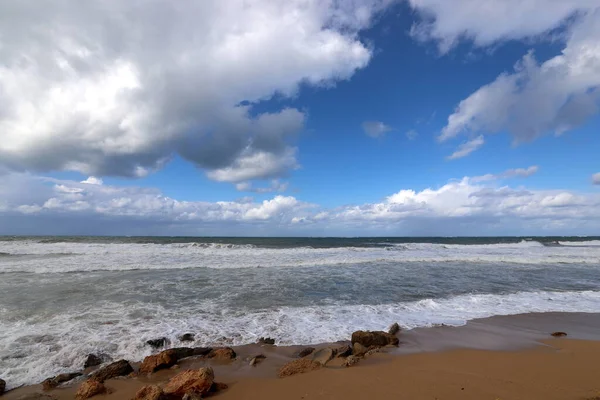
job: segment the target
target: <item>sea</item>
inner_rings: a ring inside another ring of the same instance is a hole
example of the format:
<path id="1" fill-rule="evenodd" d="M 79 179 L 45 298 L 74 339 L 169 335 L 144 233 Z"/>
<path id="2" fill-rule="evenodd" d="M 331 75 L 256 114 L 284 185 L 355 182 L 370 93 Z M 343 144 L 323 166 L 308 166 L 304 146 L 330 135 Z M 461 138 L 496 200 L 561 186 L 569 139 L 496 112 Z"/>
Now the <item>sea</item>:
<path id="1" fill-rule="evenodd" d="M 600 237 L 306 238 L 92 237 L 0 237 L 0 376 L 11 387 L 36 383 L 59 373 L 80 370 L 88 353 L 103 354 L 113 359 L 140 360 L 154 351 L 144 342 L 165 336 L 173 346 L 241 345 L 255 342 L 260 337 L 273 337 L 278 345 L 311 344 L 346 340 L 357 329 L 380 330 L 397 321 L 405 329 L 441 325 L 462 325 L 475 318 L 538 312 L 571 312 L 600 313 Z M 195 343 L 181 343 L 177 338 L 184 333 L 195 333 Z"/>

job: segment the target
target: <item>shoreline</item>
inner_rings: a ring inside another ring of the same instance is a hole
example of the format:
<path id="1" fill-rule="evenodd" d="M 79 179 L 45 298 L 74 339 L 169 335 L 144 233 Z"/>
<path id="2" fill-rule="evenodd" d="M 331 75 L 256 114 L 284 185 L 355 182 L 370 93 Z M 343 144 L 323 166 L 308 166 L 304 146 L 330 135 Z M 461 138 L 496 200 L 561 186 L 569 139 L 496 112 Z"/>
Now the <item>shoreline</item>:
<path id="1" fill-rule="evenodd" d="M 374 373 L 378 376 L 387 372 L 389 368 L 405 370 L 408 361 L 436 365 L 447 362 L 454 363 L 459 367 L 463 361 L 468 360 L 462 367 L 468 368 L 477 360 L 493 359 L 500 364 L 511 364 L 513 358 L 519 362 L 557 357 L 566 351 L 576 355 L 579 363 L 585 364 L 595 357 L 594 364 L 600 356 L 600 313 L 532 313 L 472 320 L 462 326 L 455 327 L 445 326 L 417 328 L 399 333 L 400 345 L 366 357 L 355 366 L 348 368 L 342 366 L 343 359 L 335 358 L 319 371 L 283 379 L 277 378 L 277 372 L 281 366 L 295 359 L 295 354 L 307 345 L 281 346 L 251 344 L 233 347 L 238 357 L 231 361 L 220 361 L 194 357 L 183 359 L 178 363 L 177 369 L 164 369 L 147 376 L 140 374 L 134 377 L 111 379 L 106 384 L 114 393 L 97 397 L 111 399 L 132 398 L 138 388 L 150 384 L 162 384 L 182 370 L 211 366 L 215 372 L 216 380 L 228 384 L 231 388 L 218 394 L 218 398 L 257 398 L 239 392 L 244 386 L 252 387 L 252 393 L 259 393 L 263 387 L 283 387 L 293 391 L 296 385 L 276 383 L 280 381 L 309 382 L 314 379 L 320 382 L 324 375 L 334 374 L 330 379 L 340 379 L 345 370 L 361 370 L 360 374 Z M 53 396 L 58 400 L 72 399 L 83 378 L 78 378 L 60 387 L 43 393 Z M 8 400 L 14 400 L 25 394 L 42 392 L 41 384 L 23 386 L 6 392 L 2 398 Z M 338 347 L 351 342 L 347 341 L 311 345 L 317 349 Z M 256 366 L 249 366 L 249 359 L 259 354 L 265 355 L 266 359 Z M 568 338 L 553 339 L 549 334 L 555 331 L 564 331 L 568 333 Z M 142 360 L 130 360 L 136 372 Z M 539 364 L 540 371 L 552 367 Z M 352 376 L 359 372 L 349 372 Z M 597 390 L 590 386 L 589 391 Z M 597 388 L 600 392 L 600 381 Z"/>

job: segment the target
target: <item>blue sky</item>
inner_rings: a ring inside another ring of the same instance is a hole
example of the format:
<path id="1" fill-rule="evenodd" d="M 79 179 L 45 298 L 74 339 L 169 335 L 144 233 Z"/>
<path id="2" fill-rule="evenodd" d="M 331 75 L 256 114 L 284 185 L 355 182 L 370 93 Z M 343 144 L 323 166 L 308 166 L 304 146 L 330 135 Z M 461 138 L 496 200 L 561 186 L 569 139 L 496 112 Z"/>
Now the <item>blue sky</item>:
<path id="1" fill-rule="evenodd" d="M 598 108 L 600 100 L 600 4 L 596 1 L 469 1 L 405 0 L 246 2 L 235 0 L 225 7 L 214 1 L 191 1 L 178 8 L 159 0 L 143 12 L 134 5 L 95 1 L 67 9 L 58 1 L 50 1 L 40 9 L 30 1 L 2 6 L 0 21 L 0 123 L 0 177 L 5 183 L 0 190 L 0 234 L 373 235 L 412 235 L 597 234 L 600 227 L 600 145 Z M 164 34 L 155 34 L 157 23 Z"/>

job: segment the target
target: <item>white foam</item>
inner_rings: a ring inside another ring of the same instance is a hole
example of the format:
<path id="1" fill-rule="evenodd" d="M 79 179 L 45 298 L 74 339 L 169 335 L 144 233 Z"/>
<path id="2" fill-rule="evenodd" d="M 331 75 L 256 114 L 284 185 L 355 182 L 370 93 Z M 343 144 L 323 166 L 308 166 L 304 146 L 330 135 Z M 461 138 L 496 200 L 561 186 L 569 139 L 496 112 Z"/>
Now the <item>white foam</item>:
<path id="1" fill-rule="evenodd" d="M 589 241 L 559 241 L 558 243 L 563 246 L 582 247 L 600 247 L 600 240 L 591 240 Z"/>

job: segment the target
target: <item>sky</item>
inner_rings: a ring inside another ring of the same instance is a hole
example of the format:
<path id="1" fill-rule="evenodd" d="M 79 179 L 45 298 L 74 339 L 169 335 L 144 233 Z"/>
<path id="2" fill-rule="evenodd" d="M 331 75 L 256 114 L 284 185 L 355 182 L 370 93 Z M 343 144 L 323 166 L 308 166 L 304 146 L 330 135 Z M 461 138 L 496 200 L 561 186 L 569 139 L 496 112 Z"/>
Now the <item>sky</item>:
<path id="1" fill-rule="evenodd" d="M 74 1 L 0 0 L 0 234 L 49 235 L 353 236 L 600 235 L 600 0 L 208 0 Z"/>

